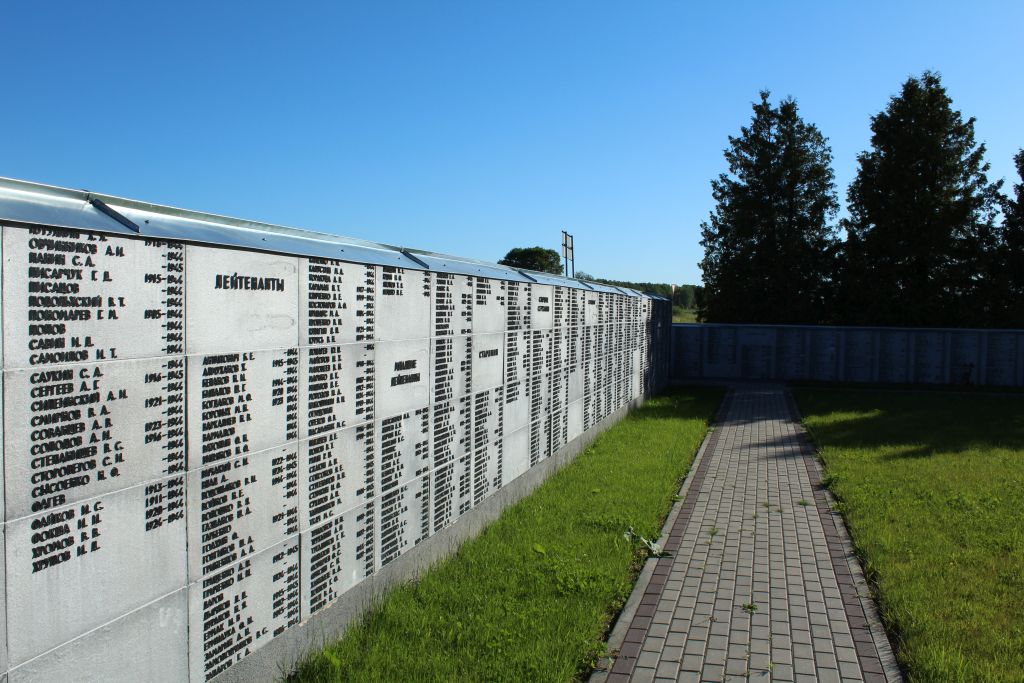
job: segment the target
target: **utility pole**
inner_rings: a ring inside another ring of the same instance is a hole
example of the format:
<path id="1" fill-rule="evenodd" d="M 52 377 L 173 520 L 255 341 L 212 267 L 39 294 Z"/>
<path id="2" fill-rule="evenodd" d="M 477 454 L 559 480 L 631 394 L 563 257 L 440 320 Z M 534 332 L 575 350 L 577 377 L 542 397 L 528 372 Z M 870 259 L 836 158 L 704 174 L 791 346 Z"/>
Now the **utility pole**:
<path id="1" fill-rule="evenodd" d="M 563 229 L 562 234 L 562 243 L 563 257 L 565 260 L 565 275 L 574 278 L 575 276 L 574 255 L 573 246 L 573 236 L 565 231 Z M 570 272 L 570 266 L 571 268 L 571 275 Z"/>

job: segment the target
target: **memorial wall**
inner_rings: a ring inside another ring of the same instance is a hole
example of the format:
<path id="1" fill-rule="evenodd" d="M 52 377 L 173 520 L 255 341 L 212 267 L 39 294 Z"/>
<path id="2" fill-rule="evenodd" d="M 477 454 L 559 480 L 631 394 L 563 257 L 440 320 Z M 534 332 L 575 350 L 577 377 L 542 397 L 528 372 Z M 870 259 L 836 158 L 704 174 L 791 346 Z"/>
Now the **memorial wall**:
<path id="1" fill-rule="evenodd" d="M 882 328 L 705 324 L 677 324 L 672 327 L 672 378 L 676 381 L 695 379 L 725 379 L 963 385 L 982 385 L 998 387 L 1024 387 L 1024 330 Z"/>
<path id="2" fill-rule="evenodd" d="M 668 374 L 670 304 L 638 293 L 445 257 L 280 233 L 241 222 L 218 224 L 216 218 L 127 202 L 109 212 L 76 193 L 4 195 L 0 187 L 2 263 L 3 569 L 0 669 L 11 680 L 208 681 L 324 609 L 414 547 L 456 523 L 496 492 L 658 386 Z"/>

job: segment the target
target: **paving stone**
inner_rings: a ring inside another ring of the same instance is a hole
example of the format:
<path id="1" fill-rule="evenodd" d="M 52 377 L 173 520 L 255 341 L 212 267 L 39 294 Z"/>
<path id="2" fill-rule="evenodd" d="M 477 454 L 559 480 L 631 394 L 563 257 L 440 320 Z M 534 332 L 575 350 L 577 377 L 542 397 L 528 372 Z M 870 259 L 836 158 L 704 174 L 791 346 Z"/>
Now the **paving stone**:
<path id="1" fill-rule="evenodd" d="M 827 512 L 827 499 L 815 488 L 821 472 L 805 448 L 806 438 L 791 409 L 785 390 L 777 386 L 746 385 L 732 390 L 724 420 L 712 431 L 670 534 L 671 559 L 661 560 L 649 590 L 645 587 L 644 602 L 627 631 L 627 642 L 643 648 L 638 659 L 617 661 L 614 676 L 628 664 L 633 681 L 706 681 L 743 680 L 756 681 L 841 680 L 866 681 L 882 671 L 851 575 L 852 551 L 837 532 L 835 516 Z M 796 505 L 799 500 L 813 501 L 811 505 Z"/>

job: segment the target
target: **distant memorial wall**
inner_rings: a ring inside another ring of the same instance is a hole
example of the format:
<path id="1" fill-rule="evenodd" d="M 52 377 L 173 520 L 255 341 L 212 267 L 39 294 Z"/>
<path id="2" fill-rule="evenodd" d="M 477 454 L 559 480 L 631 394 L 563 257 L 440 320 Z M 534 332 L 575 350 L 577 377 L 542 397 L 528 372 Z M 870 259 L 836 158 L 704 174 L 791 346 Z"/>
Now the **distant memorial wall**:
<path id="1" fill-rule="evenodd" d="M 638 293 L 488 265 L 195 214 L 50 188 L 0 187 L 2 282 L 4 576 L 0 670 L 11 681 L 205 681 L 225 676 L 265 645 L 292 633 L 415 548 L 474 514 L 475 509 L 639 400 L 668 379 L 670 303 Z M 274 678 L 293 662 L 279 661 L 242 677 Z M 326 634 L 316 632 L 290 650 L 294 654 Z"/>
<path id="2" fill-rule="evenodd" d="M 980 385 L 996 387 L 1024 387 L 1024 330 L 887 328 L 702 324 L 675 324 L 672 333 L 672 378 L 676 381 L 695 379 L 721 379 L 962 385 Z"/>

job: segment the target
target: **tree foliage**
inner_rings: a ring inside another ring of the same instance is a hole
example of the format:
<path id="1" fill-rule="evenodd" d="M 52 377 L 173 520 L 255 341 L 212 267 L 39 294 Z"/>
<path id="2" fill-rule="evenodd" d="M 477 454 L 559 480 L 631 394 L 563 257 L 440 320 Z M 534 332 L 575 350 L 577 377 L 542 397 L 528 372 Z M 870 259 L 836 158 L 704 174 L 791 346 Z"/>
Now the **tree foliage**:
<path id="1" fill-rule="evenodd" d="M 1012 195 L 1003 199 L 1002 206 L 1004 217 L 998 261 L 998 272 L 993 282 L 998 292 L 995 326 L 1011 328 L 1024 328 L 1024 150 L 1020 150 L 1014 158 L 1019 180 L 1014 186 Z"/>
<path id="2" fill-rule="evenodd" d="M 517 268 L 562 275 L 563 271 L 562 260 L 557 251 L 537 246 L 524 248 L 514 248 L 508 251 L 504 258 L 498 261 L 499 264 Z"/>
<path id="3" fill-rule="evenodd" d="M 989 166 L 984 160 L 985 144 L 975 144 L 973 117 L 965 121 L 952 105 L 937 73 L 925 72 L 921 77 L 910 77 L 884 110 L 871 119 L 871 149 L 858 155 L 859 170 L 848 191 L 850 218 L 843 223 L 848 233 L 845 296 L 848 321 L 860 324 L 927 326 L 966 326 L 990 324 L 993 316 L 993 272 L 999 239 L 995 223 L 999 202 L 999 183 L 990 183 L 986 176 Z"/>
<path id="4" fill-rule="evenodd" d="M 792 97 L 782 100 L 776 108 L 771 105 L 768 91 L 762 91 L 759 102 L 753 104 L 753 117 L 737 138 L 731 136 L 724 153 L 729 169 L 712 182 L 713 196 L 718 205 L 701 227 L 705 255 L 701 263 L 705 288 L 698 301 L 700 318 L 713 322 L 820 323 L 830 319 L 830 295 L 838 238 L 832 221 L 838 209 L 830 147 L 815 125 L 804 122 Z"/>

